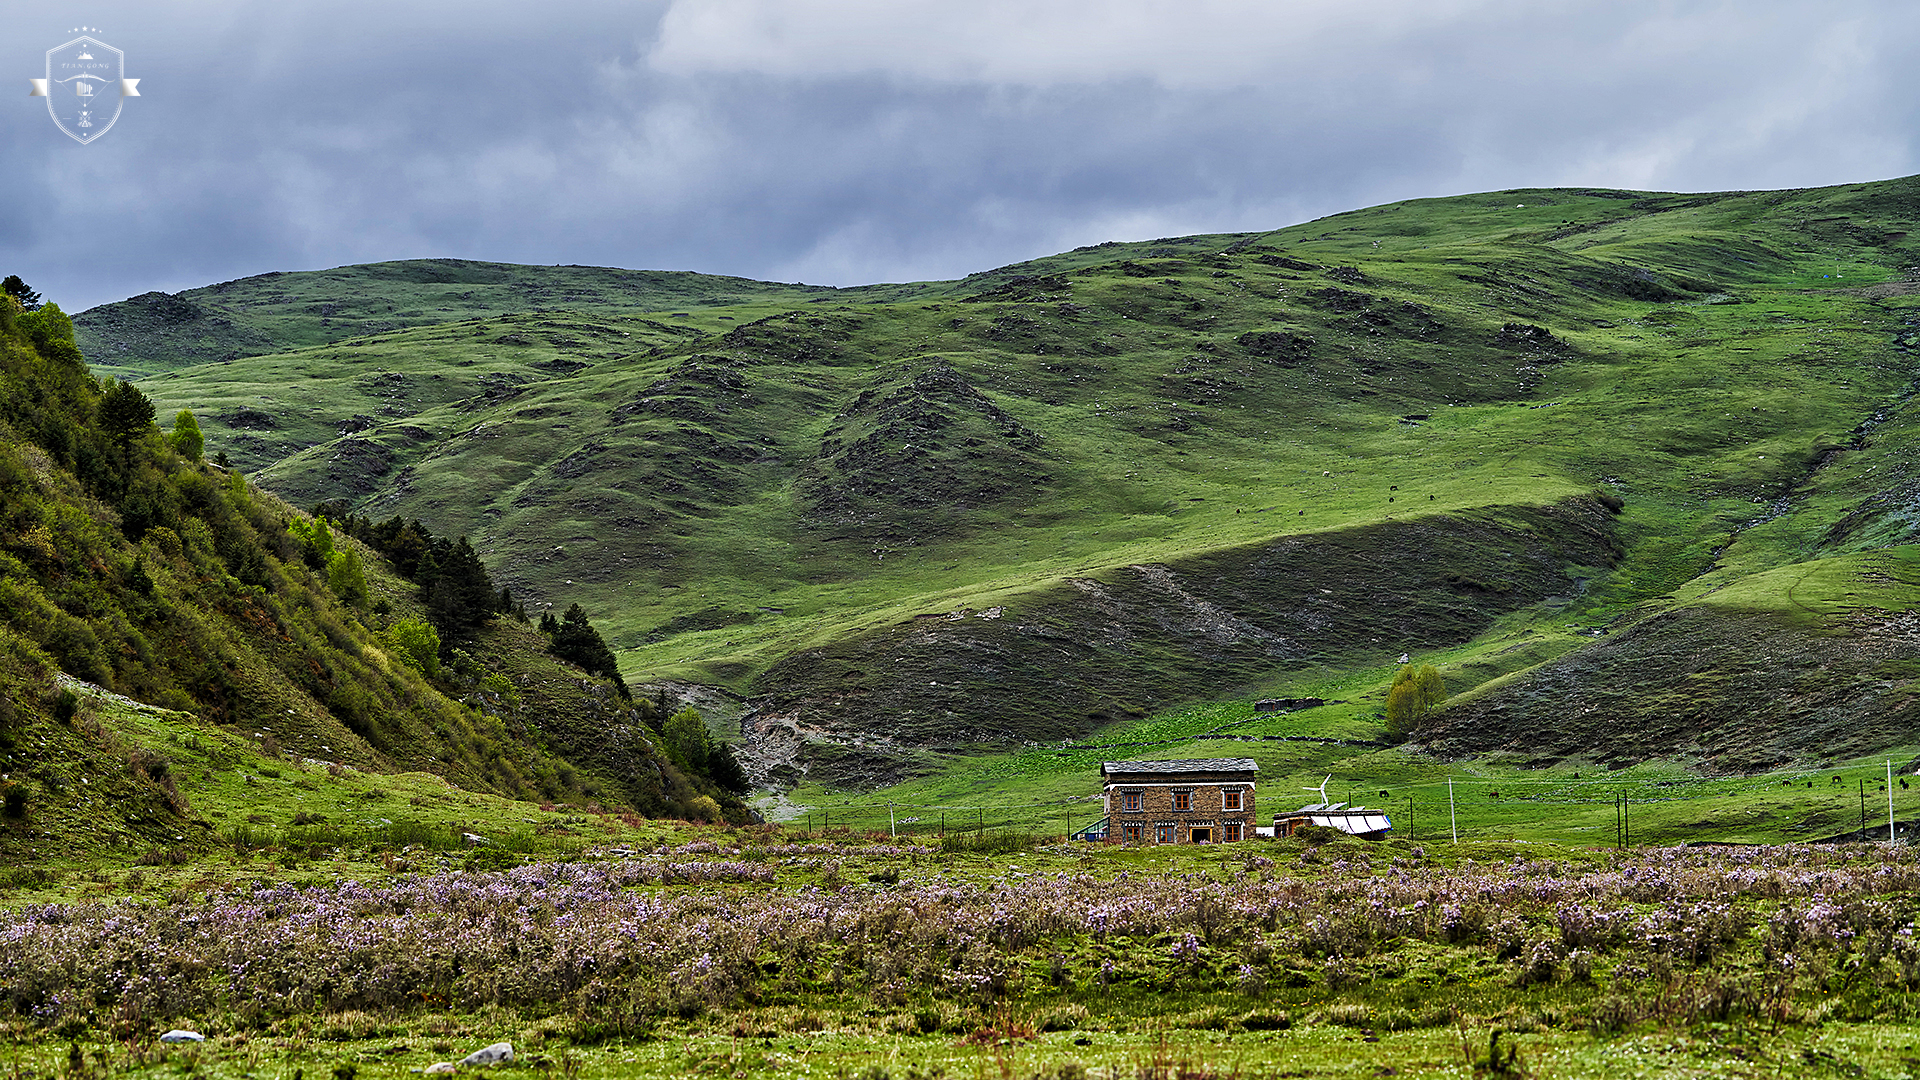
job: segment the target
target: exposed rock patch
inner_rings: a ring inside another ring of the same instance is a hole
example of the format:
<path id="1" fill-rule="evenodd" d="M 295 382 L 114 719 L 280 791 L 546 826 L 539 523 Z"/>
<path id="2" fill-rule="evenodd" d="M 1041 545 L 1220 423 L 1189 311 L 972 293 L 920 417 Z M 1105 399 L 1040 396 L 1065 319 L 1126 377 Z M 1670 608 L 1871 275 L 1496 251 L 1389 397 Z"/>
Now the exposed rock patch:
<path id="1" fill-rule="evenodd" d="M 1692 760 L 1723 772 L 1754 772 L 1825 755 L 1843 758 L 1906 742 L 1920 719 L 1920 614 L 1871 613 L 1840 620 L 1825 633 L 1812 633 L 1771 613 L 1702 606 L 1659 614 L 1550 662 L 1500 687 L 1444 708 L 1416 738 L 1434 753 L 1451 756 L 1513 751 L 1543 762 L 1580 755 L 1619 768 L 1656 757 Z"/>

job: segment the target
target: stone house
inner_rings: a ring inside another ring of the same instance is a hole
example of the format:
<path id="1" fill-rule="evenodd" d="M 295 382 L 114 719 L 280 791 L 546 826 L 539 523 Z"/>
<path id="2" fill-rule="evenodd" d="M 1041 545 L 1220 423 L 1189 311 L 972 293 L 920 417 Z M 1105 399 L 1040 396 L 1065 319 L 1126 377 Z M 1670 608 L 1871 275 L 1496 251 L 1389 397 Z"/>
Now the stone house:
<path id="1" fill-rule="evenodd" d="M 1106 815 L 1103 839 L 1110 843 L 1209 843 L 1234 842 L 1254 837 L 1257 763 L 1248 758 L 1105 762 L 1101 767 Z"/>

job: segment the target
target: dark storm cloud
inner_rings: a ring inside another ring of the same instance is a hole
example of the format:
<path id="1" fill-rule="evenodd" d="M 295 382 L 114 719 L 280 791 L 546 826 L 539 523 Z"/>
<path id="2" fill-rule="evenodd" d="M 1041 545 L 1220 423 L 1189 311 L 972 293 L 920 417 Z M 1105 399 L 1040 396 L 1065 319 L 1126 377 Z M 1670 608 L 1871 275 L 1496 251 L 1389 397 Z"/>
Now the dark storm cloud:
<path id="1" fill-rule="evenodd" d="M 170 290 L 266 271 L 423 256 L 680 268 L 837 284 L 949 276 L 1100 240 L 1272 227 L 1390 199 L 1529 185 L 1588 184 L 1673 190 L 1832 184 L 1914 172 L 1916 14 L 1905 4 L 1467 1 L 1377 2 L 737 0 L 533 4 L 296 3 L 93 4 L 83 17 L 55 4 L 14 14 L 0 61 L 13 67 L 21 97 L 0 115 L 10 186 L 0 206 L 0 272 L 18 273 L 72 310 L 154 288 Z M 22 84 L 82 20 L 123 50 L 143 90 L 108 136 L 82 147 L 59 133 Z"/>

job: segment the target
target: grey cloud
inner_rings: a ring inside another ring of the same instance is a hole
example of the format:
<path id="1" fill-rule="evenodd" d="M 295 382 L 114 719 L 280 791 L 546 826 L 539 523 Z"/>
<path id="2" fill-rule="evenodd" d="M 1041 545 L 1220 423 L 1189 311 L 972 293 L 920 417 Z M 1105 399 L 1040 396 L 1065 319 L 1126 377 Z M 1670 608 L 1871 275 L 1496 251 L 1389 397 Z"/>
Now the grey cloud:
<path id="1" fill-rule="evenodd" d="M 835 284 L 950 276 L 1099 240 L 1276 227 L 1326 213 L 1402 198 L 1546 183 L 1701 189 L 1838 183 L 1914 172 L 1915 14 L 1900 3 L 1855 3 L 1839 19 L 1800 3 L 1259 3 L 909 3 L 904 0 L 706 0 L 702 3 L 381 4 L 348 3 L 108 5 L 89 19 L 124 50 L 144 92 L 105 139 L 81 148 L 56 131 L 37 100 L 0 110 L 0 139 L 14 184 L 0 207 L 0 273 L 19 273 L 68 308 L 271 270 L 425 256 L 678 268 Z M 50 3 L 14 22 L 3 60 L 24 81 L 72 24 Z"/>

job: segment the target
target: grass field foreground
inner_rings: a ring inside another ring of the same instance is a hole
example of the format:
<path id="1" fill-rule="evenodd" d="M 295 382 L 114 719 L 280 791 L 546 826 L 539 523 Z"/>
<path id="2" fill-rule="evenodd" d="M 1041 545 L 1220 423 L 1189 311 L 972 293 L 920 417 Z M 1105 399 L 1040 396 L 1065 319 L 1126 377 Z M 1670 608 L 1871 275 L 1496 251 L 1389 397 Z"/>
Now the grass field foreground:
<path id="1" fill-rule="evenodd" d="M 629 857 L 603 849 L 507 869 L 286 883 L 269 877 L 152 899 L 33 901 L 11 894 L 0 975 L 19 1011 L 0 1028 L 15 1075 L 397 1076 L 507 1038 L 522 1056 L 514 1069 L 574 1076 L 1116 1077 L 1553 1075 L 1562 1076 L 1904 1075 L 1920 1033 L 1920 948 L 1912 939 L 1920 859 L 1903 845 L 1605 850 L 1541 844 L 1365 842 L 1332 838 L 1141 850 L 1041 843 L 1008 835 L 912 845 L 843 831 L 807 839 L 774 827 L 725 830 L 686 826 Z M 172 1026 L 206 1033 L 207 1043 L 179 1050 L 153 1041 Z"/>

